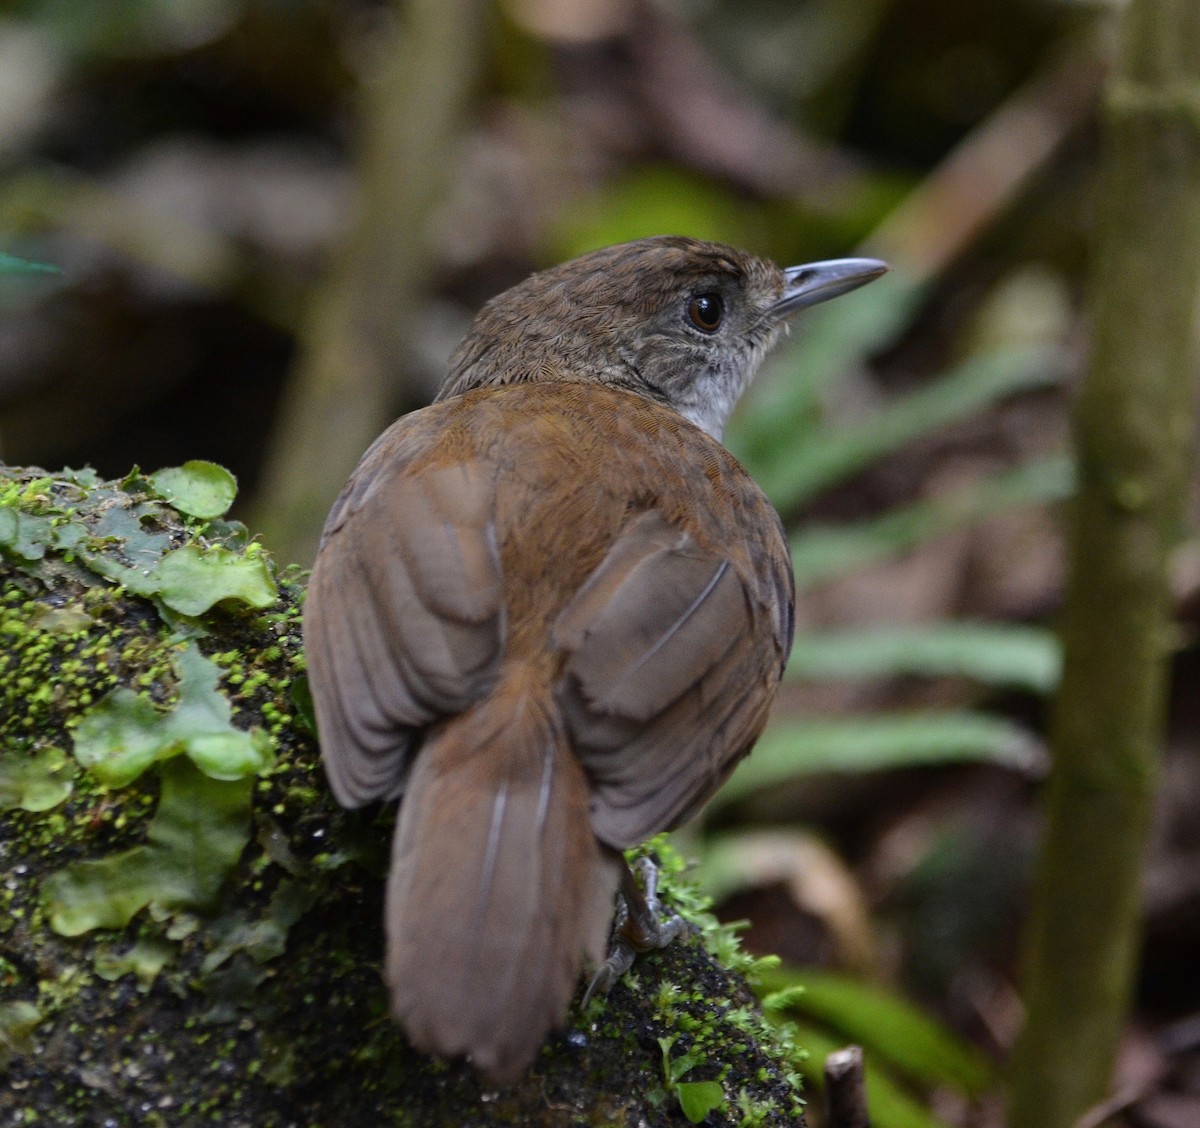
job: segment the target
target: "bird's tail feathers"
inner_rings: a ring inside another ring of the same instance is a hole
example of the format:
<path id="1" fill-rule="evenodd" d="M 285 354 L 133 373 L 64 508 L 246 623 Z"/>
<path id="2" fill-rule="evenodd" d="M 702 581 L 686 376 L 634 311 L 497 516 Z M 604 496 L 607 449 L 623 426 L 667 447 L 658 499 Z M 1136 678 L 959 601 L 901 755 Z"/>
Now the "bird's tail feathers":
<path id="1" fill-rule="evenodd" d="M 530 1064 L 548 1032 L 563 1021 L 586 957 L 596 964 L 603 957 L 619 870 L 613 857 L 598 844 L 589 826 L 587 778 L 568 746 L 562 721 L 548 694 L 539 694 L 533 679 L 509 671 L 490 696 L 433 732 L 415 759 L 396 827 L 386 906 L 387 955 L 385 975 L 391 991 L 392 1007 L 414 1047 L 446 1056 L 468 1055 L 494 1081 L 512 1081 Z"/>

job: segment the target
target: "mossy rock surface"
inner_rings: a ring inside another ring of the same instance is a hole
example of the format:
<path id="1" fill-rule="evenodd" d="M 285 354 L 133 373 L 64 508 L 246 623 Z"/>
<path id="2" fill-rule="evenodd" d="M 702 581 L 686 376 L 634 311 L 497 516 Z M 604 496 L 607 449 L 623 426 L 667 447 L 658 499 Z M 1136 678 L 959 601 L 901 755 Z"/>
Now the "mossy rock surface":
<path id="1" fill-rule="evenodd" d="M 801 1119 L 788 1041 L 763 1019 L 744 980 L 724 964 L 746 971 L 750 963 L 678 875 L 679 859 L 665 850 L 664 896 L 697 924 L 687 940 L 637 962 L 633 973 L 551 1039 L 528 1078 L 507 1090 L 488 1089 L 464 1063 L 438 1063 L 414 1054 L 389 1019 L 379 977 L 381 900 L 392 812 L 343 813 L 328 794 L 305 709 L 300 622 L 302 576 L 275 572 L 265 552 L 223 514 L 233 495 L 232 480 L 217 467 L 194 462 L 176 471 L 104 482 L 91 472 L 0 469 L 0 1077 L 0 1125 L 218 1125 L 260 1128 L 288 1125 L 675 1125 L 708 1111 L 706 1125 L 796 1125 Z"/>

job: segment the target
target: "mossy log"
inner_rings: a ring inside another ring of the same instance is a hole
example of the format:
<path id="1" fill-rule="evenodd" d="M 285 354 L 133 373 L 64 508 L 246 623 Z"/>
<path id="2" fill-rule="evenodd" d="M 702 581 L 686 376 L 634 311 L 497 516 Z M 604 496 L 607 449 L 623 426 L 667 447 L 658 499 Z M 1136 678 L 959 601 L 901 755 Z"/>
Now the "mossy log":
<path id="1" fill-rule="evenodd" d="M 0 1125 L 408 1125 L 672 1125 L 702 1118 L 709 1125 L 796 1125 L 802 1121 L 788 1038 L 765 1020 L 741 975 L 751 964 L 677 876 L 665 882 L 664 896 L 696 924 L 687 940 L 638 961 L 633 973 L 553 1036 L 527 1078 L 509 1089 L 490 1089 L 463 1062 L 434 1062 L 414 1054 L 388 1016 L 380 977 L 382 884 L 392 816 L 390 811 L 343 812 L 327 792 L 304 702 L 300 574 L 275 572 L 264 550 L 223 515 L 233 495 L 232 478 L 211 464 L 191 463 L 179 470 L 104 482 L 91 472 L 0 469 L 0 1102 Z M 679 862 L 666 853 L 667 878 Z"/>

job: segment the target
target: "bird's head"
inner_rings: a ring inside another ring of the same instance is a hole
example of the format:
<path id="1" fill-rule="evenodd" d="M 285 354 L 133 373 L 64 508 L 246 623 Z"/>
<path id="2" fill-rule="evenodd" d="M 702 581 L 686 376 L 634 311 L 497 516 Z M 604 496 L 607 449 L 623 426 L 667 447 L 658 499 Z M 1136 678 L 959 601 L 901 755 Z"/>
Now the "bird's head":
<path id="1" fill-rule="evenodd" d="M 857 258 L 832 260 L 783 269 L 766 260 L 728 246 L 665 235 L 607 247 L 537 274 L 487 302 L 451 360 L 451 373 L 439 399 L 482 386 L 548 380 L 591 381 L 628 389 L 676 410 L 718 440 L 734 406 L 794 312 L 860 287 L 888 269 L 880 260 Z"/>

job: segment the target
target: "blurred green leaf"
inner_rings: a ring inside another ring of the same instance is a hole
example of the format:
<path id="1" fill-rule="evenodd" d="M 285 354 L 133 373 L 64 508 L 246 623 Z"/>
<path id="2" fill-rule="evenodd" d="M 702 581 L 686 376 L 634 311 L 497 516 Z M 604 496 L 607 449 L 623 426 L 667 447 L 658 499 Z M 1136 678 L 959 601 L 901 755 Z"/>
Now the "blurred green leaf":
<path id="1" fill-rule="evenodd" d="M 658 165 L 636 168 L 565 211 L 563 225 L 554 236 L 549 257 L 554 261 L 564 261 L 600 247 L 642 237 L 665 234 L 680 234 L 739 245 L 755 245 L 747 228 L 745 201 L 725 185 L 673 166 Z"/>
<path id="2" fill-rule="evenodd" d="M 56 274 L 62 271 L 57 265 L 30 261 L 8 253 L 0 251 L 0 274 L 36 273 L 41 274 Z"/>
<path id="3" fill-rule="evenodd" d="M 1041 765 L 1041 748 L 1025 730 L 1004 719 L 971 712 L 917 712 L 900 714 L 803 721 L 786 720 L 771 724 L 755 746 L 753 753 L 741 763 L 710 804 L 710 809 L 729 803 L 762 788 L 774 786 L 817 772 L 858 772 L 947 763 L 982 761 L 1004 765 L 1024 772 Z"/>
<path id="4" fill-rule="evenodd" d="M 126 974 L 133 974 L 143 990 L 148 989 L 164 966 L 176 955 L 177 947 L 163 937 L 147 936 L 138 939 L 124 951 L 118 951 L 114 948 L 103 948 L 97 951 L 93 963 L 97 975 L 107 981 L 114 981 Z"/>
<path id="5" fill-rule="evenodd" d="M 256 963 L 263 964 L 278 957 L 284 952 L 290 930 L 313 905 L 319 896 L 319 889 L 312 884 L 288 878 L 280 883 L 265 908 L 240 908 L 224 914 L 212 924 L 213 943 L 201 966 L 201 974 L 206 977 L 241 951 L 245 953 Z"/>
<path id="6" fill-rule="evenodd" d="M 31 514 L 8 505 L 0 508 L 0 549 L 27 561 L 39 560 L 44 556 L 47 545 L 51 541 L 53 524 L 50 517 Z"/>
<path id="7" fill-rule="evenodd" d="M 893 557 L 944 534 L 972 524 L 994 514 L 1025 505 L 1065 500 L 1074 491 L 1074 468 L 1066 456 L 1055 456 L 1021 466 L 945 496 L 932 498 L 892 510 L 875 519 L 838 526 L 810 525 L 792 539 L 791 548 L 797 587 L 812 586 L 848 572 Z"/>
<path id="8" fill-rule="evenodd" d="M 75 755 L 79 762 L 105 784 L 112 787 L 125 787 L 154 762 L 176 754 L 182 750 L 179 736 L 166 725 L 167 718 L 150 699 L 126 687 L 119 687 L 109 693 L 82 717 L 75 731 Z"/>
<path id="9" fill-rule="evenodd" d="M 674 1093 L 686 1118 L 693 1124 L 700 1124 L 710 1112 L 724 1104 L 725 1098 L 722 1086 L 716 1081 L 682 1082 L 681 1078 L 699 1064 L 697 1057 L 690 1053 L 683 1054 L 676 1058 L 671 1058 L 670 1051 L 676 1040 L 676 1036 L 657 1038 L 662 1053 L 663 1071 L 666 1087 Z"/>
<path id="10" fill-rule="evenodd" d="M 66 636 L 85 632 L 96 625 L 96 619 L 85 611 L 69 607 L 50 607 L 42 604 L 31 616 L 30 623 L 35 629 Z"/>
<path id="11" fill-rule="evenodd" d="M 165 468 L 149 476 L 149 480 L 158 493 L 180 511 L 191 516 L 204 519 L 220 517 L 227 511 L 236 497 L 237 483 L 233 475 L 221 465 L 201 460 L 191 460 L 178 467 Z"/>
<path id="12" fill-rule="evenodd" d="M 26 811 L 47 811 L 57 806 L 70 795 L 74 787 L 74 770 L 65 752 L 58 748 L 49 748 L 36 752 L 12 748 L 0 753 L 0 811 L 16 808 Z"/>
<path id="13" fill-rule="evenodd" d="M 179 675 L 179 698 L 169 724 L 184 743 L 184 752 L 209 777 L 220 780 L 235 780 L 261 773 L 271 766 L 275 757 L 271 737 L 262 729 L 243 730 L 232 723 L 230 701 L 218 687 L 222 671 L 191 642 L 177 660 Z"/>
<path id="14" fill-rule="evenodd" d="M 24 1000 L 0 1001 L 0 1068 L 6 1067 L 9 1053 L 30 1054 L 34 1052 L 34 1043 L 33 1034 L 43 1017 L 42 1012 L 31 1002 Z"/>
<path id="15" fill-rule="evenodd" d="M 1054 632 L 1039 628 L 951 621 L 912 627 L 863 628 L 822 634 L 805 632 L 798 635 L 789 659 L 786 676 L 790 679 L 856 679 L 905 675 L 968 677 L 990 685 L 1011 686 L 1044 694 L 1056 687 L 1062 665 L 1059 645 Z"/>
<path id="16" fill-rule="evenodd" d="M 237 8 L 232 0 L 107 0 L 101 4 L 82 4 L 69 0 L 39 0 L 32 6 L 40 23 L 53 30 L 57 44 L 83 58 L 99 55 L 111 55 L 122 59 L 161 56 L 180 49 L 195 49 L 228 28 Z"/>
<path id="17" fill-rule="evenodd" d="M 252 778 L 230 782 L 210 779 L 182 757 L 161 765 L 162 787 L 157 809 L 147 829 L 147 841 L 126 851 L 102 858 L 73 863 L 49 876 L 43 884 L 42 897 L 52 928 L 61 935 L 75 936 L 97 928 L 122 929 L 143 906 L 154 905 L 166 911 L 209 908 L 249 839 Z"/>
<path id="18" fill-rule="evenodd" d="M 996 1082 L 995 1066 L 979 1051 L 929 1015 L 893 993 L 840 975 L 783 965 L 765 972 L 760 978 L 760 990 L 776 993 L 802 987 L 802 992 L 790 995 L 791 1009 L 823 1023 L 844 1041 L 863 1045 L 877 1062 L 892 1067 L 910 1080 L 926 1087 L 950 1086 L 971 1097 L 979 1096 Z"/>
<path id="19" fill-rule="evenodd" d="M 264 608 L 276 602 L 278 594 L 265 554 L 252 545 L 245 552 L 236 552 L 219 545 L 203 548 L 197 545 L 189 545 L 164 555 L 157 567 L 157 592 L 166 606 L 183 614 L 194 616 L 202 614 L 224 599 L 236 599 L 255 608 Z"/>
<path id="20" fill-rule="evenodd" d="M 842 427 L 825 427 L 813 441 L 795 442 L 774 448 L 771 460 L 755 467 L 755 477 L 776 507 L 783 512 L 811 501 L 817 494 L 863 470 L 870 464 L 925 435 L 963 419 L 1019 391 L 1045 386 L 1060 380 L 1052 349 L 1022 347 L 978 355 L 940 376 L 936 381 L 891 402 L 859 423 Z"/>
<path id="21" fill-rule="evenodd" d="M 709 1113 L 722 1106 L 725 1102 L 724 1092 L 720 1083 L 714 1080 L 695 1082 L 677 1082 L 675 1089 L 681 1110 L 691 1124 L 701 1124 Z"/>
<path id="22" fill-rule="evenodd" d="M 32 812 L 42 812 L 53 808 L 66 799 L 73 790 L 74 770 L 65 753 L 57 747 L 50 747 L 38 752 L 29 752 L 13 747 L 0 753 L 0 810 L 17 808 Z"/>
<path id="23" fill-rule="evenodd" d="M 290 699 L 296 710 L 296 715 L 298 723 L 311 734 L 315 737 L 317 733 L 315 709 L 310 685 L 306 673 L 301 673 L 296 675 L 292 682 L 289 694 Z"/>
<path id="24" fill-rule="evenodd" d="M 274 756 L 271 737 L 259 727 L 246 732 L 231 723 L 231 704 L 218 687 L 221 670 L 190 643 L 176 661 L 179 683 L 178 701 L 171 710 L 162 710 L 147 698 L 125 687 L 116 687 L 82 717 L 75 731 L 75 759 L 109 787 L 127 786 L 154 763 L 185 754 L 210 778 L 228 781 L 250 776 L 269 768 Z"/>

